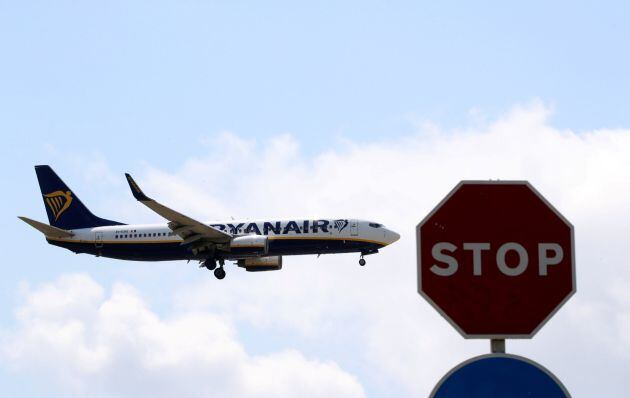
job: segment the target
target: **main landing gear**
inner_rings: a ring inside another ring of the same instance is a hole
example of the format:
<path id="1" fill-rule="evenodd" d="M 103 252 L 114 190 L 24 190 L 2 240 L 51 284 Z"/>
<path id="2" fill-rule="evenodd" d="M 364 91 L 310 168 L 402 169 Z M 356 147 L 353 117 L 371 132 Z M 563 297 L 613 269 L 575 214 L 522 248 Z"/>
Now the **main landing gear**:
<path id="1" fill-rule="evenodd" d="M 222 266 L 220 267 L 215 269 L 214 271 L 214 275 L 217 279 L 221 280 L 225 278 L 226 274 L 226 273 Z"/>
<path id="2" fill-rule="evenodd" d="M 363 257 L 362 255 L 359 261 L 359 265 L 361 266 L 365 266 L 366 265 L 366 261 Z"/>
<path id="3" fill-rule="evenodd" d="M 215 259 L 206 259 L 202 264 L 202 266 L 213 272 L 215 277 L 220 280 L 225 278 L 226 274 L 225 270 L 224 269 L 224 261 L 223 259 L 219 259 L 219 266 L 217 269 L 217 263 Z"/>
<path id="4" fill-rule="evenodd" d="M 202 266 L 206 268 L 211 271 L 216 269 L 216 260 L 212 259 L 208 259 L 203 262 Z"/>

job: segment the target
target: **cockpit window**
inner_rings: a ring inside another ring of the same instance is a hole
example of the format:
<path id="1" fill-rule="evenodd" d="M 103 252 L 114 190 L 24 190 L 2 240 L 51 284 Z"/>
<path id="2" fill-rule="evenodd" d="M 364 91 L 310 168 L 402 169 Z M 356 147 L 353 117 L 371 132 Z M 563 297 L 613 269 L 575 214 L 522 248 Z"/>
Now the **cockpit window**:
<path id="1" fill-rule="evenodd" d="M 382 224 L 374 223 L 369 223 L 369 226 L 375 228 L 380 228 L 384 226 Z"/>

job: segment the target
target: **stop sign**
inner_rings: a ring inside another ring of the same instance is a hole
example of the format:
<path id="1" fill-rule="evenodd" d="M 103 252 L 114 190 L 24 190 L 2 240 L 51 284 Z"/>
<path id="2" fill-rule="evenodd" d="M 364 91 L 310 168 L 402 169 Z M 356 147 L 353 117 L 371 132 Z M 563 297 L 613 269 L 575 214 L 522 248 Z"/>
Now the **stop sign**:
<path id="1" fill-rule="evenodd" d="M 461 181 L 417 227 L 418 273 L 418 291 L 427 300 L 466 338 L 531 338 L 575 291 L 575 279 L 573 226 L 526 181 Z"/>

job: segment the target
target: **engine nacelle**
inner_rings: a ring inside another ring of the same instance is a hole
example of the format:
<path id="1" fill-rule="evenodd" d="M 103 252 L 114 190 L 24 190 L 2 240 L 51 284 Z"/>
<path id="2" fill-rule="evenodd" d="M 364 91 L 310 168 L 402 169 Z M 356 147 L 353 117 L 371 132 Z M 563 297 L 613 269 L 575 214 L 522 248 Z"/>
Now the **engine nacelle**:
<path id="1" fill-rule="evenodd" d="M 251 235 L 239 236 L 232 239 L 230 243 L 230 251 L 236 254 L 241 254 L 245 256 L 258 256 L 266 254 L 268 251 L 268 241 L 267 236 L 259 235 L 255 235 Z"/>
<path id="2" fill-rule="evenodd" d="M 246 271 L 252 272 L 261 271 L 273 271 L 282 269 L 282 256 L 268 256 L 266 257 L 257 257 L 238 260 L 237 265 L 246 269 Z"/>

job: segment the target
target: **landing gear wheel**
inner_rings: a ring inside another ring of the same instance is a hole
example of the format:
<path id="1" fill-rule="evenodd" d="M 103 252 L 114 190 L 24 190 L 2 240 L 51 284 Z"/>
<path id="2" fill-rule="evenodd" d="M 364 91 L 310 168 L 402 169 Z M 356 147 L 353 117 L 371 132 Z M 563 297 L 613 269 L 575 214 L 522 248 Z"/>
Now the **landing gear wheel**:
<path id="1" fill-rule="evenodd" d="M 207 268 L 207 269 L 211 271 L 215 269 L 217 265 L 216 266 L 216 261 L 212 259 L 208 259 L 204 261 L 203 266 Z"/>
<path id="2" fill-rule="evenodd" d="M 366 260 L 362 258 L 359 261 L 359 265 L 361 266 L 365 266 L 366 262 Z"/>
<path id="3" fill-rule="evenodd" d="M 220 280 L 225 278 L 226 274 L 225 270 L 221 267 L 220 268 L 216 268 L 214 271 L 214 276 L 218 279 Z"/>

